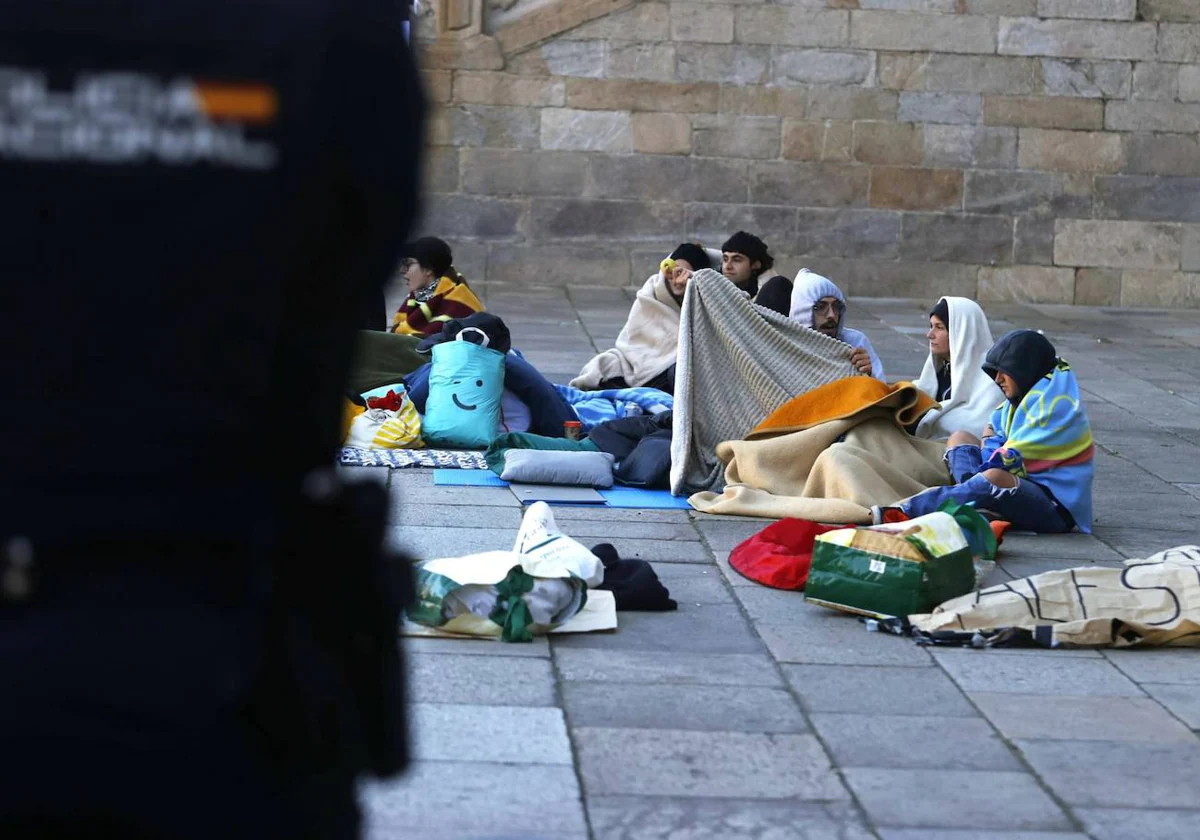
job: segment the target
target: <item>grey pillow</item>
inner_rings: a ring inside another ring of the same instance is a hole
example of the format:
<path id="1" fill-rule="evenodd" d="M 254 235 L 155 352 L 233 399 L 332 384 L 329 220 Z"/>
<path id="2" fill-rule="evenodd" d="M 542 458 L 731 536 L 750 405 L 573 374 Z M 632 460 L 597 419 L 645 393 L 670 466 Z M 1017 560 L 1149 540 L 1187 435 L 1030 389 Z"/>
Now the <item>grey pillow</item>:
<path id="1" fill-rule="evenodd" d="M 504 467 L 501 478 L 506 481 L 522 483 L 570 485 L 603 488 L 611 488 L 613 484 L 614 455 L 603 452 L 574 452 L 512 449 L 505 452 Z"/>

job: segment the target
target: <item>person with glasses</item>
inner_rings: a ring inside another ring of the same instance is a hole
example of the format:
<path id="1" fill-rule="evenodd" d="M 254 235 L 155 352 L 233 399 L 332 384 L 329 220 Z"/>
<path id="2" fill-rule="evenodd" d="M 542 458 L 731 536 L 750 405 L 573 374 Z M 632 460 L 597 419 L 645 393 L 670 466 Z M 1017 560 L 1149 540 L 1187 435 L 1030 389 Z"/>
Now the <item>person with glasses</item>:
<path id="1" fill-rule="evenodd" d="M 846 304 L 844 296 L 838 287 L 829 279 L 804 268 L 797 275 L 793 283 L 789 317 L 829 337 L 850 345 L 854 349 L 851 355 L 851 362 L 859 372 L 886 381 L 883 366 L 866 335 L 860 331 L 845 327 Z"/>
<path id="2" fill-rule="evenodd" d="M 396 313 L 393 322 L 392 332 L 407 335 L 428 336 L 440 333 L 445 323 L 453 319 L 462 318 L 483 310 L 484 306 L 468 286 L 465 278 L 452 266 L 452 250 L 443 240 L 433 237 L 424 237 L 411 243 L 406 248 L 399 268 L 407 281 L 409 294 Z"/>

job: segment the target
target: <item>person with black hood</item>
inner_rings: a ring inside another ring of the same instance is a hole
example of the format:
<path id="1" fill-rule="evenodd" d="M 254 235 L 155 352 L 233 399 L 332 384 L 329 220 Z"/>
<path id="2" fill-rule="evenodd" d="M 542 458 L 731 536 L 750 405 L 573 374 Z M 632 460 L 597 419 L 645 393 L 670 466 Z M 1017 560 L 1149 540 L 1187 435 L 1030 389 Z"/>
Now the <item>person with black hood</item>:
<path id="1" fill-rule="evenodd" d="M 945 459 L 954 485 L 926 490 L 894 507 L 872 509 L 874 521 L 899 521 L 936 511 L 946 501 L 970 504 L 993 517 L 1009 521 L 1017 529 L 1056 534 L 1077 529 L 1090 534 L 1092 525 L 1092 484 L 1094 469 L 1094 445 L 1090 425 L 1074 373 L 1045 336 L 1034 330 L 1016 330 L 1004 335 L 989 351 L 982 366 L 1007 398 L 993 413 L 980 438 L 962 430 L 950 435 Z"/>
<path id="2" fill-rule="evenodd" d="M 719 256 L 696 243 L 683 243 L 661 262 L 659 271 L 648 279 L 637 293 L 626 323 L 618 337 L 614 348 L 604 351 L 588 362 L 570 385 L 581 390 L 599 390 L 634 387 L 653 387 L 670 393 L 674 392 L 675 367 L 682 303 L 693 271 L 714 268 Z"/>
<path id="3" fill-rule="evenodd" d="M 786 316 L 790 307 L 791 283 L 785 278 L 772 272 L 774 260 L 765 242 L 755 235 L 739 230 L 722 245 L 722 274 L 739 288 L 751 295 L 757 304 L 778 312 Z M 760 280 L 765 275 L 770 278 L 760 287 Z"/>

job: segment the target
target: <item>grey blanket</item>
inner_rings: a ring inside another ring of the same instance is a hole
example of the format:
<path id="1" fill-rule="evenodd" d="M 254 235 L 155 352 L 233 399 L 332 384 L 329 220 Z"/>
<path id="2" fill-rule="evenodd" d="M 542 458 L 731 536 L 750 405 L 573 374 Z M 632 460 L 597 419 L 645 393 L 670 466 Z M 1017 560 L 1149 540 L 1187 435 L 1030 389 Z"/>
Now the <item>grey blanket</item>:
<path id="1" fill-rule="evenodd" d="M 851 347 L 751 302 L 750 298 L 720 274 L 706 269 L 693 274 L 683 303 L 678 350 L 672 447 L 671 491 L 677 495 L 724 488 L 724 474 L 714 450 L 720 441 L 740 439 L 789 399 L 814 388 L 857 373 L 849 361 Z"/>

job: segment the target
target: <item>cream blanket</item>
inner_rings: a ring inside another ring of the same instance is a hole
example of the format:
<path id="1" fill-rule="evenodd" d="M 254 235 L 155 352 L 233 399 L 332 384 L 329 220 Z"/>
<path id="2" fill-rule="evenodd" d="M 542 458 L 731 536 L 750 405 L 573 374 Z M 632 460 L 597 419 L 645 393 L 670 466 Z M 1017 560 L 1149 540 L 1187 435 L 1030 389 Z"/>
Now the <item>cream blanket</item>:
<path id="1" fill-rule="evenodd" d="M 721 487 L 723 468 L 714 451 L 721 441 L 742 438 L 758 423 L 794 396 L 856 373 L 849 360 L 852 347 L 795 322 L 778 313 L 753 304 L 748 296 L 716 271 L 706 270 L 693 274 L 684 301 L 680 328 L 673 422 L 671 488 L 675 495 Z"/>
<path id="2" fill-rule="evenodd" d="M 637 293 L 628 318 L 616 341 L 616 346 L 599 354 L 587 363 L 577 377 L 570 382 L 570 386 L 584 390 L 596 389 L 603 380 L 622 377 L 630 387 L 638 387 L 649 381 L 675 363 L 680 325 L 680 307 L 672 297 L 665 276 L 660 272 L 648 279 Z"/>
<path id="3" fill-rule="evenodd" d="M 778 518 L 790 517 L 828 523 L 869 524 L 871 505 L 888 505 L 931 487 L 950 483 L 943 459 L 945 444 L 912 437 L 897 426 L 894 409 L 874 407 L 854 416 L 765 439 L 728 441 L 717 446 L 717 455 L 726 466 L 724 493 L 701 492 L 689 497 L 691 507 L 706 513 Z"/>

